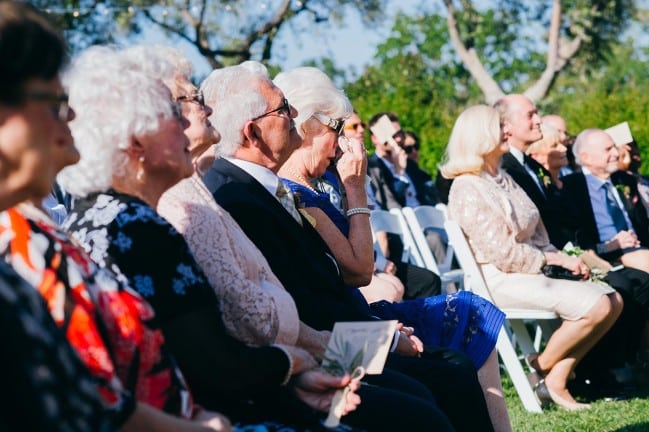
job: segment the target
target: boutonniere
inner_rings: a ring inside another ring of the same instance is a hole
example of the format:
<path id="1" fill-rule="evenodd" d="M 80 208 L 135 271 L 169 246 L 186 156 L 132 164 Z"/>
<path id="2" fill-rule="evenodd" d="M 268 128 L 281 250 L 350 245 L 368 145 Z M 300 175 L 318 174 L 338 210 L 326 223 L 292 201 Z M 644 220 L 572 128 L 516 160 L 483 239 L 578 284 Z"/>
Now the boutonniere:
<path id="1" fill-rule="evenodd" d="M 618 184 L 614 187 L 628 200 L 630 200 L 631 194 L 631 190 L 629 186 L 620 184 Z"/>
<path id="2" fill-rule="evenodd" d="M 538 171 L 537 176 L 540 182 L 545 188 L 549 187 L 552 183 L 550 176 L 546 175 L 541 167 Z"/>

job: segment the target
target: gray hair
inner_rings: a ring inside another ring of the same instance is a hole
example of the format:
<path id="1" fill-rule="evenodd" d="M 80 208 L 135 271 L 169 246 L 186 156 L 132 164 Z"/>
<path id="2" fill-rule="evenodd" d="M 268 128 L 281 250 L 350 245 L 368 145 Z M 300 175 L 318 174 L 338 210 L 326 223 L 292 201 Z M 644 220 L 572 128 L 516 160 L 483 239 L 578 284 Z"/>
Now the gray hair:
<path id="1" fill-rule="evenodd" d="M 153 79 L 158 79 L 162 81 L 168 86 L 174 97 L 179 96 L 177 82 L 181 76 L 189 79 L 192 72 L 192 67 L 189 61 L 180 50 L 166 45 L 151 45 L 141 44 L 125 48 L 122 53 L 135 67 L 141 70 Z M 151 59 L 155 57 L 158 61 L 143 61 L 142 59 Z"/>
<path id="2" fill-rule="evenodd" d="M 580 157 L 580 153 L 584 151 L 588 146 L 590 140 L 590 136 L 594 134 L 594 133 L 603 132 L 601 129 L 591 128 L 582 131 L 576 138 L 574 143 L 572 147 L 572 151 L 575 158 L 575 162 L 580 165 L 582 165 L 582 161 Z"/>
<path id="3" fill-rule="evenodd" d="M 312 67 L 300 67 L 290 71 L 279 73 L 272 82 L 281 89 L 288 100 L 297 110 L 298 114 L 294 121 L 300 136 L 304 138 L 303 124 L 317 113 L 333 119 L 346 119 L 354 112 L 350 101 L 342 90 L 338 89 L 327 75 L 319 69 Z"/>
<path id="4" fill-rule="evenodd" d="M 201 88 L 207 105 L 214 110 L 209 120 L 219 132 L 221 136 L 221 142 L 215 147 L 215 151 L 218 156 L 230 156 L 241 146 L 243 139 L 242 130 L 247 121 L 265 112 L 268 103 L 261 91 L 261 83 L 270 81 L 267 69 L 260 63 L 252 61 L 247 61 L 237 65 L 214 70 L 202 83 Z"/>
<path id="5" fill-rule="evenodd" d="M 131 144 L 134 137 L 154 133 L 159 129 L 161 120 L 174 116 L 169 90 L 163 82 L 145 72 L 138 64 L 153 62 L 148 68 L 171 68 L 170 64 L 144 52 L 137 61 L 114 47 L 93 46 L 81 53 L 73 62 L 62 78 L 68 91 L 70 105 L 75 108 L 76 118 L 69 125 L 81 158 L 79 162 L 62 170 L 58 177 L 62 187 L 73 195 L 84 196 L 109 189 L 115 177 L 124 177 L 128 158 L 125 151 Z"/>

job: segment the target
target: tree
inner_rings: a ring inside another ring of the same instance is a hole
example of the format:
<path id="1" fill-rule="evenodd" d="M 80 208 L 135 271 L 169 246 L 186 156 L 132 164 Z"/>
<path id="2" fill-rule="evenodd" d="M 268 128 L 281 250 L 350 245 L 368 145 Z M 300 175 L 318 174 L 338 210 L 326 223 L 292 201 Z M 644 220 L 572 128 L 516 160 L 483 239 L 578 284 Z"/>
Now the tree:
<path id="1" fill-rule="evenodd" d="M 534 101 L 542 100 L 551 88 L 559 74 L 568 67 L 582 70 L 599 65 L 618 41 L 618 37 L 631 18 L 635 10 L 634 2 L 630 0 L 552 0 L 551 4 L 546 3 L 534 4 L 517 0 L 498 0 L 495 8 L 479 12 L 470 0 L 461 0 L 462 9 L 456 9 L 455 0 L 443 0 L 447 13 L 447 29 L 455 51 L 482 91 L 486 102 L 490 104 L 505 94 L 503 87 L 495 78 L 487 54 L 493 44 L 505 45 L 510 48 L 498 56 L 502 60 L 504 54 L 528 60 L 541 66 L 531 75 L 514 72 L 509 78 L 516 85 L 526 85 L 525 94 Z M 542 41 L 528 35 L 530 28 L 536 28 L 539 35 L 546 33 L 542 39 L 546 46 L 542 67 L 534 45 L 528 44 L 536 39 L 536 45 Z M 526 43 L 520 44 L 522 38 Z"/>
<path id="2" fill-rule="evenodd" d="M 34 0 L 36 6 L 51 13 L 66 31 L 66 35 L 73 48 L 80 49 L 95 43 L 114 41 L 116 35 L 121 33 L 126 36 L 140 33 L 143 27 L 152 25 L 160 29 L 172 39 L 180 39 L 189 43 L 216 68 L 250 59 L 255 59 L 266 63 L 271 59 L 274 43 L 279 31 L 291 23 L 297 23 L 296 17 L 311 16 L 309 26 L 329 20 L 339 21 L 347 11 L 358 11 L 366 23 L 374 23 L 382 18 L 386 0 L 242 0 L 238 1 L 228 0 L 107 0 L 103 1 L 91 0 Z"/>

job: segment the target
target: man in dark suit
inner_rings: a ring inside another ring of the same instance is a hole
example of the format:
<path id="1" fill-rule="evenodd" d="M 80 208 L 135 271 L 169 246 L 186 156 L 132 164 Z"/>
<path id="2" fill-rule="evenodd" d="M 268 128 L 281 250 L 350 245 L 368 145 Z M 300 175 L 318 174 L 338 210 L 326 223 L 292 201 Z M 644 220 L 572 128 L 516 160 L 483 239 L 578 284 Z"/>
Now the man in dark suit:
<path id="1" fill-rule="evenodd" d="M 331 330 L 334 323 L 341 320 L 374 320 L 362 298 L 358 298 L 343 282 L 331 251 L 306 219 L 299 212 L 296 216 L 288 201 L 284 207 L 274 193 L 280 182 L 276 172 L 300 141 L 291 121 L 297 114 L 293 108 L 287 105 L 280 90 L 259 70 L 251 75 L 244 72 L 241 65 L 214 71 L 202 86 L 209 104 L 220 107 L 210 118 L 222 135 L 222 141 L 218 149 L 221 155 L 202 179 L 218 203 L 228 211 L 265 256 L 273 271 L 296 302 L 301 320 L 317 329 Z M 400 331 L 395 339 L 396 352 L 390 354 L 387 366 L 411 376 L 426 385 L 456 430 L 492 430 L 491 424 L 476 372 L 463 355 L 447 349 L 421 350 L 407 331 Z M 390 410 L 389 401 L 383 401 L 383 409 Z M 466 405 L 471 407 L 471 416 L 466 416 Z"/>
<path id="2" fill-rule="evenodd" d="M 562 200 L 570 214 L 571 226 L 577 242 L 582 248 L 595 250 L 604 258 L 612 262 L 620 262 L 627 266 L 649 271 L 649 222 L 646 212 L 640 199 L 635 180 L 627 174 L 618 170 L 618 151 L 611 137 L 604 131 L 597 129 L 588 129 L 580 133 L 574 145 L 575 157 L 582 167 L 582 172 L 569 175 L 563 179 L 564 186 L 561 192 Z"/>

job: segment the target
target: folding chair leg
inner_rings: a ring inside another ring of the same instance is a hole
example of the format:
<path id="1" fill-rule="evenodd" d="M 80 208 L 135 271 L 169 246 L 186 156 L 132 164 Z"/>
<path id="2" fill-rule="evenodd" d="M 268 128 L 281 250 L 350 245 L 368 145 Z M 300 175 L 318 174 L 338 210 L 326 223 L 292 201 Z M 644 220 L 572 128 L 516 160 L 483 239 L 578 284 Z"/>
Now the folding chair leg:
<path id="1" fill-rule="evenodd" d="M 536 351 L 535 345 L 530 337 L 524 321 L 519 319 L 509 319 L 510 325 L 513 332 L 516 336 L 516 341 L 521 351 L 524 356 Z"/>
<path id="2" fill-rule="evenodd" d="M 525 409 L 529 412 L 541 413 L 542 409 L 538 402 L 528 381 L 525 373 L 514 348 L 505 330 L 501 329 L 496 346 L 499 354 Z"/>

